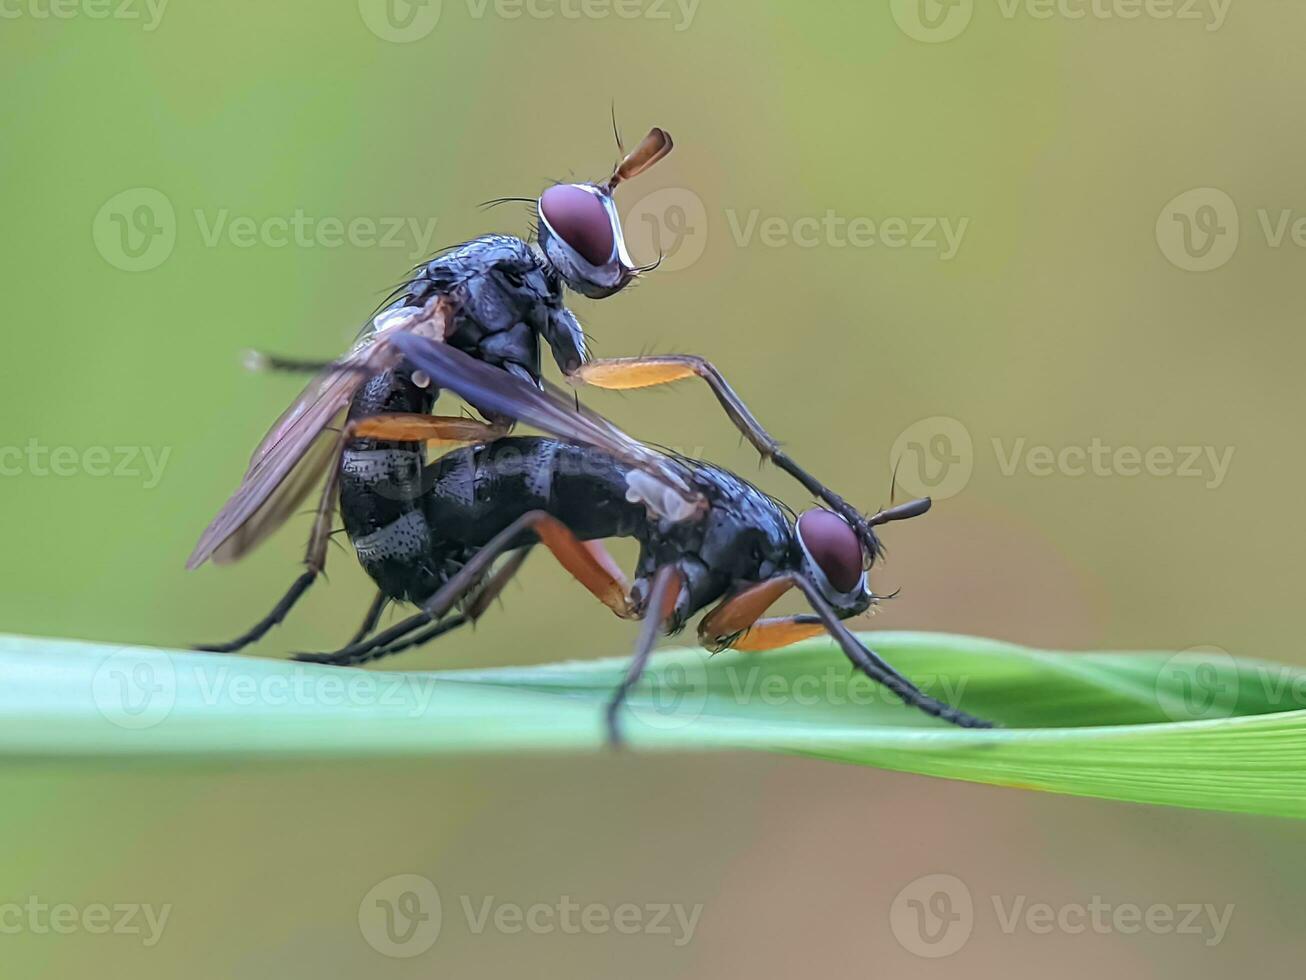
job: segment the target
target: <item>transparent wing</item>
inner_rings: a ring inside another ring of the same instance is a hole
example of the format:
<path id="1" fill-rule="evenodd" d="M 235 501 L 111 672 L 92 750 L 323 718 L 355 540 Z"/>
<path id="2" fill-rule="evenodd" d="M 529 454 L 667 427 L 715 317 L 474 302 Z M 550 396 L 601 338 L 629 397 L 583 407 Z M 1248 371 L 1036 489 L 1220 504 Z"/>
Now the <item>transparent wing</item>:
<path id="1" fill-rule="evenodd" d="M 256 448 L 242 482 L 201 536 L 186 565 L 195 569 L 211 558 L 220 564 L 236 561 L 265 540 L 292 516 L 335 460 L 336 437 L 330 430 L 340 423 L 353 396 L 369 377 L 396 366 L 401 356 L 389 341 L 396 336 L 412 333 L 438 344 L 443 338 L 448 320 L 446 302 L 438 298 L 423 308 L 387 311 L 376 318 L 375 327 L 343 358 L 312 380 Z"/>

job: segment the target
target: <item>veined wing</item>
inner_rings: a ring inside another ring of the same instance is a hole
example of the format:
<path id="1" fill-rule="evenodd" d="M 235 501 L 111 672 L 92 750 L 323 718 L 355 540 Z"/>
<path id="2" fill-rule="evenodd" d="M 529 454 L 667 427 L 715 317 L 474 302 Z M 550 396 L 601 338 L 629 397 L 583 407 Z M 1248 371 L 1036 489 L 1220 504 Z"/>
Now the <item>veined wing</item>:
<path id="1" fill-rule="evenodd" d="M 439 296 L 422 308 L 387 310 L 376 318 L 375 327 L 343 358 L 313 379 L 260 443 L 239 486 L 202 535 L 186 565 L 192 570 L 210 558 L 219 563 L 233 562 L 244 556 L 281 526 L 295 512 L 338 455 L 339 439 L 330 429 L 342 419 L 351 399 L 369 378 L 398 364 L 402 355 L 390 342 L 396 337 L 412 334 L 441 347 L 449 319 L 448 301 Z"/>
<path id="2" fill-rule="evenodd" d="M 485 414 L 519 420 L 552 436 L 603 450 L 650 477 L 640 489 L 644 500 L 667 516 L 681 521 L 701 511 L 706 502 L 689 483 L 682 468 L 669 457 L 632 438 L 597 413 L 577 410 L 570 401 L 530 384 L 504 370 L 490 366 L 453 347 L 413 334 L 396 334 L 390 342 L 413 365 L 429 375 L 436 386 L 456 394 Z"/>

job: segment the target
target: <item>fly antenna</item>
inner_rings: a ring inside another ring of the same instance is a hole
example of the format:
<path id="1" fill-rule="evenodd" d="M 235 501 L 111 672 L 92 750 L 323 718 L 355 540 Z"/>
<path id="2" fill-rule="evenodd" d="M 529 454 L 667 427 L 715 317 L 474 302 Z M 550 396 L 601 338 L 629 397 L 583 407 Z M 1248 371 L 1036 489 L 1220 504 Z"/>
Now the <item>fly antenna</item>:
<path id="1" fill-rule="evenodd" d="M 900 456 L 894 463 L 891 479 L 890 508 L 881 509 L 867 519 L 867 524 L 872 527 L 920 516 L 927 512 L 932 507 L 932 499 L 927 497 L 910 500 L 899 506 L 896 502 L 896 494 L 898 486 L 897 475 L 901 460 Z"/>
<path id="2" fill-rule="evenodd" d="M 626 153 L 623 140 L 620 132 L 615 109 L 615 97 L 611 103 L 610 109 L 612 130 L 619 153 L 619 160 L 625 157 Z"/>
<path id="3" fill-rule="evenodd" d="M 669 154 L 675 145 L 666 130 L 654 127 L 634 150 L 624 156 L 604 186 L 609 194 L 620 184 L 641 174 Z"/>
<path id="4" fill-rule="evenodd" d="M 925 497 L 913 500 L 881 510 L 867 519 L 867 524 L 872 527 L 920 516 L 928 512 L 932 505 L 932 498 Z"/>

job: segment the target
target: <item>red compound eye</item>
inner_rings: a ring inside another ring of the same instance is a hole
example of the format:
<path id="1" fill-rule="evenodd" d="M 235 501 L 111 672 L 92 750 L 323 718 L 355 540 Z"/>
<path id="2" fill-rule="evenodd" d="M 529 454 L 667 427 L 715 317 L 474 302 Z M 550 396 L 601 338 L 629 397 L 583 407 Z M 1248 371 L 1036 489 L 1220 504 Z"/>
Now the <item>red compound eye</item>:
<path id="1" fill-rule="evenodd" d="M 547 189 L 540 198 L 541 213 L 552 229 L 564 242 L 594 266 L 605 266 L 612 257 L 615 239 L 610 217 L 602 201 L 597 195 L 575 184 L 559 184 Z"/>
<path id="2" fill-rule="evenodd" d="M 798 533 L 809 554 L 833 587 L 843 593 L 852 591 L 860 581 L 863 569 L 863 554 L 861 544 L 853 528 L 835 513 L 821 508 L 816 508 L 803 513 L 797 523 Z"/>

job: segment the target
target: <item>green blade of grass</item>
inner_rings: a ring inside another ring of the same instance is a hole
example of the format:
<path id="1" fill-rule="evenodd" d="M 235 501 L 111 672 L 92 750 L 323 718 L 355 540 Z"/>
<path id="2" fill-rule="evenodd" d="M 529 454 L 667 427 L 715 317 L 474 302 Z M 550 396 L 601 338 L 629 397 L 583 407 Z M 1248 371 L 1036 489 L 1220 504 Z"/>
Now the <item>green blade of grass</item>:
<path id="1" fill-rule="evenodd" d="M 865 637 L 878 652 L 930 693 L 1004 726 L 993 731 L 952 729 L 907 708 L 851 670 L 832 644 L 817 640 L 765 655 L 671 650 L 655 656 L 647 678 L 632 694 L 623 725 L 631 747 L 652 751 L 768 750 L 984 783 L 1131 801 L 1295 817 L 1306 817 L 1306 710 L 1306 672 L 1283 665 L 1232 658 L 1222 652 L 1078 654 L 1047 653 L 982 639 L 932 634 L 878 633 Z M 622 659 L 477 670 L 414 672 L 344 670 L 283 661 L 18 637 L 0 637 L 0 754 L 15 759 L 71 757 L 378 757 L 480 752 L 606 752 L 601 710 L 626 668 Z"/>

